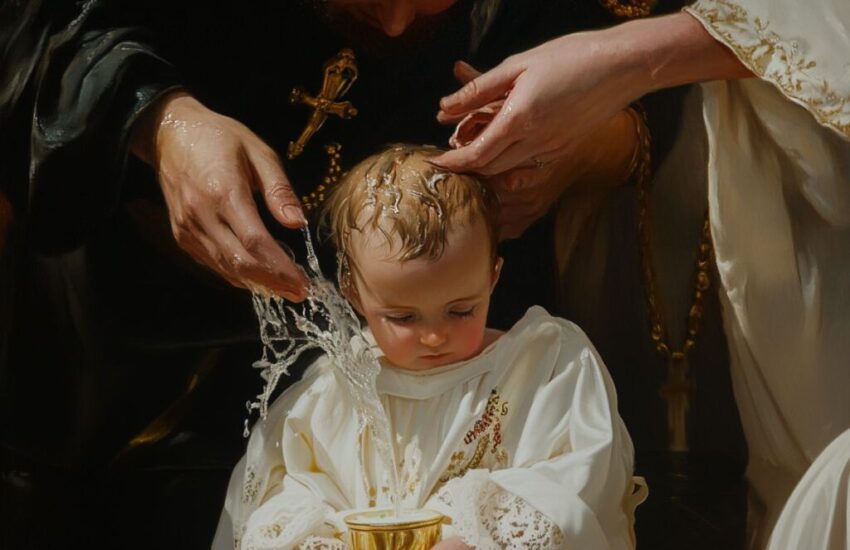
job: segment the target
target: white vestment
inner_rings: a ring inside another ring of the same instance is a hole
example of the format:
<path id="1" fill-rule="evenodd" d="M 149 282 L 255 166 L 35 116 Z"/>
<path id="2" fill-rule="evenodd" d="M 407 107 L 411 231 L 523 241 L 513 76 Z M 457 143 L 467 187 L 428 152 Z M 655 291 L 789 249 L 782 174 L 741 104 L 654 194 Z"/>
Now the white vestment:
<path id="1" fill-rule="evenodd" d="M 709 145 L 708 175 L 710 218 L 720 277 L 725 329 L 729 340 L 733 384 L 749 449 L 748 477 L 762 513 L 758 546 L 762 546 L 788 495 L 821 451 L 850 425 L 850 153 L 850 3 L 846 0 L 701 0 L 686 9 L 760 78 L 703 84 L 704 112 Z"/>
<path id="2" fill-rule="evenodd" d="M 444 528 L 444 536 L 459 535 L 477 548 L 632 548 L 632 513 L 637 500 L 632 490 L 633 447 L 617 411 L 615 390 L 605 368 L 585 334 L 573 324 L 533 307 L 515 326 L 471 360 L 425 371 L 401 370 L 384 363 L 376 385 L 395 435 L 403 509 L 423 507 L 440 511 L 453 521 Z M 346 548 L 344 516 L 354 510 L 389 506 L 388 474 L 367 432 L 360 434 L 352 400 L 331 361 L 322 357 L 308 369 L 302 380 L 283 393 L 269 409 L 268 418 L 254 426 L 245 455 L 234 470 L 213 548 L 220 549 Z"/>
<path id="3" fill-rule="evenodd" d="M 815 461 L 798 484 L 786 504 L 771 536 L 768 550 L 845 550 L 850 547 L 850 532 L 847 528 L 850 523 L 850 429 L 832 442 Z"/>

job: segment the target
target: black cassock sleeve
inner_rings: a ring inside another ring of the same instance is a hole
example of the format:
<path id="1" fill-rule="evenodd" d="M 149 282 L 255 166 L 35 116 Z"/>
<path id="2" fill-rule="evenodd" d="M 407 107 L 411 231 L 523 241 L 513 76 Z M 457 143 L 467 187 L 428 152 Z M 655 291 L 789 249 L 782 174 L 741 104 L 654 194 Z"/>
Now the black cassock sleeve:
<path id="1" fill-rule="evenodd" d="M 83 242 L 114 209 L 121 191 L 122 170 L 126 161 L 130 128 L 140 113 L 161 94 L 179 85 L 179 78 L 173 65 L 158 55 L 145 25 L 145 8 L 130 2 L 86 1 L 11 0 L 2 7 L 0 45 L 5 57 L 0 73 L 0 124 L 2 128 L 2 190 L 9 196 L 19 221 L 24 221 L 32 245 L 41 252 L 54 253 L 69 250 Z"/>

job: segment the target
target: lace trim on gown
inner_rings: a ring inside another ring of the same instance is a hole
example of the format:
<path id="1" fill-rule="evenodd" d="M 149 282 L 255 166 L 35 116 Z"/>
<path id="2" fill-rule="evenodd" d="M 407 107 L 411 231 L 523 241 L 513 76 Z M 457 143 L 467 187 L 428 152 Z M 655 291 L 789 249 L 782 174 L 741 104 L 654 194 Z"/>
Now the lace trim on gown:
<path id="1" fill-rule="evenodd" d="M 347 550 L 350 546 L 335 537 L 335 527 L 326 520 L 333 511 L 328 505 L 310 506 L 302 509 L 296 514 L 287 513 L 278 509 L 274 511 L 274 503 L 266 503 L 267 511 L 260 507 L 252 516 L 237 548 L 244 550 Z"/>
<path id="2" fill-rule="evenodd" d="M 539 550 L 562 548 L 564 541 L 563 533 L 552 520 L 532 507 L 522 498 L 509 492 L 490 480 L 484 472 L 471 472 L 467 476 L 450 481 L 438 493 L 437 500 L 449 509 L 456 532 L 467 544 L 479 550 L 502 549 L 518 550 L 522 549 Z"/>

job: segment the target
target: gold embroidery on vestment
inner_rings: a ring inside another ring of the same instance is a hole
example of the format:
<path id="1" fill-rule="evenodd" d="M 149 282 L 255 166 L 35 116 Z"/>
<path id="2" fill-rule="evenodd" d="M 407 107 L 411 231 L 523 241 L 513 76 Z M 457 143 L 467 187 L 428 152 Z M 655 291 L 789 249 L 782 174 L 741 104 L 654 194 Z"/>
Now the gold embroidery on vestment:
<path id="1" fill-rule="evenodd" d="M 850 137 L 850 99 L 835 92 L 827 81 L 812 74 L 817 65 L 816 61 L 808 58 L 801 52 L 800 41 L 783 37 L 770 29 L 770 24 L 761 18 L 752 16 L 746 9 L 730 0 L 714 0 L 710 2 L 699 2 L 686 9 L 709 24 L 711 28 L 750 70 L 778 86 L 785 95 L 802 103 L 820 122 Z"/>
<path id="2" fill-rule="evenodd" d="M 444 483 L 455 477 L 460 477 L 470 470 L 480 466 L 488 452 L 492 455 L 495 467 L 504 467 L 508 461 L 508 453 L 501 447 L 502 439 L 502 427 L 501 418 L 507 415 L 509 411 L 509 406 L 494 389 L 488 399 L 484 412 L 464 437 L 463 444 L 470 445 L 477 440 L 477 443 L 471 457 L 467 458 L 467 452 L 462 450 L 453 453 L 446 471 L 440 478 L 439 482 Z"/>
<path id="3" fill-rule="evenodd" d="M 247 467 L 243 484 L 242 501 L 245 504 L 252 504 L 257 498 L 260 486 L 260 481 L 252 467 Z"/>

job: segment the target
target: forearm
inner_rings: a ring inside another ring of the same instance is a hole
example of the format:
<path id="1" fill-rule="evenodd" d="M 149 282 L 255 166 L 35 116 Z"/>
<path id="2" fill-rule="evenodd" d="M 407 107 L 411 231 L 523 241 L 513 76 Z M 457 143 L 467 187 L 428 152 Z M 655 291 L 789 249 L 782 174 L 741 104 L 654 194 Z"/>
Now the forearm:
<path id="1" fill-rule="evenodd" d="M 684 12 L 671 15 L 633 21 L 602 31 L 608 35 L 602 43 L 607 43 L 607 48 L 621 52 L 628 68 L 624 76 L 637 83 L 638 97 L 658 90 L 686 84 L 716 80 L 728 80 L 751 77 L 752 73 L 743 65 L 727 47 L 713 38 L 695 18 Z"/>

